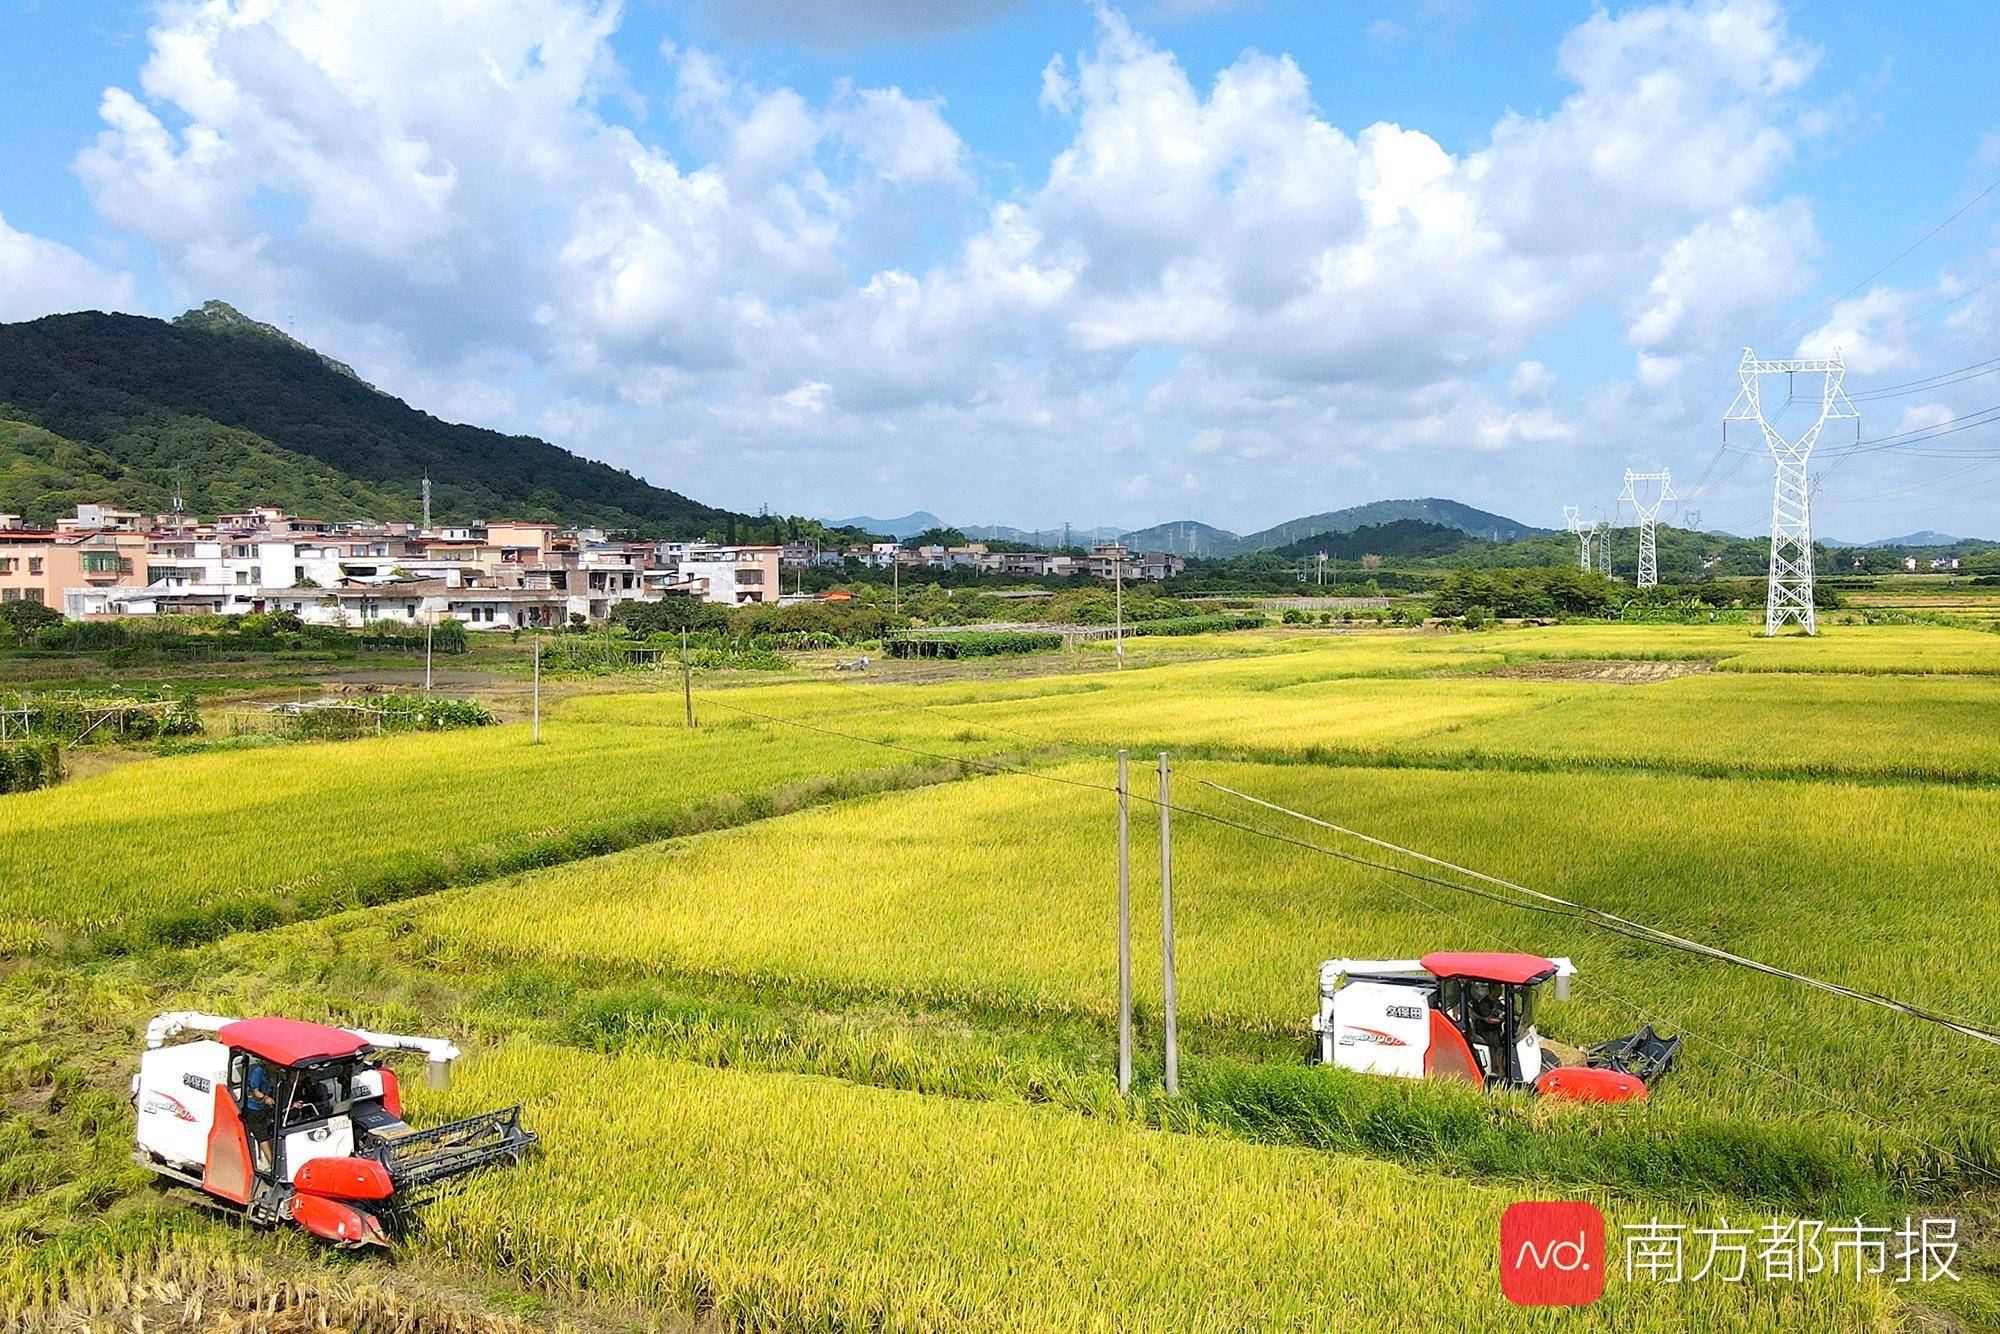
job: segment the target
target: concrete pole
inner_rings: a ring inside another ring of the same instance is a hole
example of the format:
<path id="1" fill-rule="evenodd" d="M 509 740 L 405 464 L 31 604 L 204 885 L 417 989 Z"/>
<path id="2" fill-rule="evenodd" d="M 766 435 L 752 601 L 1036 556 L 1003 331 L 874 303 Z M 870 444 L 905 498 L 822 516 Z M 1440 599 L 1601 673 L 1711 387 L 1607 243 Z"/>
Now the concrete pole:
<path id="1" fill-rule="evenodd" d="M 1119 1017 L 1118 1087 L 1121 1094 L 1130 1093 L 1133 1055 L 1130 905 L 1130 878 L 1128 752 L 1120 749 L 1118 756 L 1118 1010 Z"/>
<path id="2" fill-rule="evenodd" d="M 688 630 L 684 627 L 681 633 L 681 660 L 683 672 L 684 701 L 686 725 L 690 730 L 697 726 L 692 705 L 691 684 L 691 669 L 688 656 Z"/>
<path id="3" fill-rule="evenodd" d="M 1124 659 L 1122 643 L 1122 575 L 1123 557 L 1114 558 L 1115 614 L 1115 652 L 1117 667 L 1122 669 Z"/>
<path id="4" fill-rule="evenodd" d="M 430 693 L 432 689 L 432 623 L 427 619 L 426 626 L 425 673 L 424 689 L 426 693 Z"/>
<path id="5" fill-rule="evenodd" d="M 540 683 L 540 637 L 537 633 L 533 638 L 533 723 L 532 740 L 534 744 L 539 744 L 541 740 L 540 702 L 541 698 Z"/>
<path id="6" fill-rule="evenodd" d="M 1171 1097 L 1178 1095 L 1179 1081 L 1177 1038 L 1177 998 L 1172 896 L 1170 822 L 1169 765 L 1167 753 L 1161 752 L 1159 759 L 1159 791 L 1163 964 L 1163 1018 L 1166 1094 Z"/>

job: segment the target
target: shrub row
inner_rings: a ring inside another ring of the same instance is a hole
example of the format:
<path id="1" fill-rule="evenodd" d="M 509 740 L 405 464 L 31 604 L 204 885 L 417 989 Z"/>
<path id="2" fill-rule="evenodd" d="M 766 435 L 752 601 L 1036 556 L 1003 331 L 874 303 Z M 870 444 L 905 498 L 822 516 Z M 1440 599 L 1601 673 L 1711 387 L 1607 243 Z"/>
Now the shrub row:
<path id="1" fill-rule="evenodd" d="M 25 741 L 0 746 L 0 793 L 22 792 L 54 785 L 63 777 L 59 748 L 51 741 Z"/>
<path id="2" fill-rule="evenodd" d="M 1053 631 L 969 631 L 956 633 L 913 636 L 889 640 L 885 646 L 891 656 L 899 658 L 929 657 L 955 659 L 1006 655 L 1050 650 L 1062 647 L 1063 635 Z"/>
<path id="3" fill-rule="evenodd" d="M 1266 618 L 1259 614 L 1218 614 L 1216 615 L 1186 616 L 1131 623 L 1124 628 L 1126 636 L 1183 636 L 1246 629 L 1259 628 L 1267 624 Z"/>

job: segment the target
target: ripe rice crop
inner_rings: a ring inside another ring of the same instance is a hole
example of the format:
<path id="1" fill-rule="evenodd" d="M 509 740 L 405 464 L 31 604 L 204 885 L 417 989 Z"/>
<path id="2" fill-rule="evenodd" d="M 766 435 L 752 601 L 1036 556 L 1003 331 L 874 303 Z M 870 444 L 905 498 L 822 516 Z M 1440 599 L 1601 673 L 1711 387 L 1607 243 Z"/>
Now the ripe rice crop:
<path id="1" fill-rule="evenodd" d="M 53 936 L 203 938 L 227 928 L 278 921 L 295 909 L 316 910 L 400 895 L 596 852 L 797 803 L 832 783 L 867 786 L 864 776 L 920 765 L 922 760 L 835 738 L 747 727 L 622 728 L 551 724 L 541 746 L 530 745 L 526 726 L 158 759 L 50 789 L 7 797 L 8 837 L 0 841 L 0 954 L 35 948 Z M 930 748 L 970 753 L 994 748 L 938 736 Z"/>
<path id="2" fill-rule="evenodd" d="M 1985 780 L 2000 775 L 2000 734 L 1983 724 L 1996 691 L 1983 676 L 1919 677 L 1925 655 L 2000 650 L 2000 637 L 1960 632 L 1945 646 L 1899 628 L 1844 651 L 1876 664 L 1870 672 L 1809 670 L 1812 640 L 1765 641 L 1736 627 L 1560 626 L 1487 635 L 1363 636 L 1324 639 L 1304 650 L 1083 675 L 924 685 L 798 683 L 711 694 L 715 709 L 745 708 L 872 735 L 881 727 L 916 745 L 925 734 L 1025 738 L 1096 748 L 1170 749 L 1213 756 L 1378 764 L 1649 767 L 1693 773 Z M 1641 685 L 1486 676 L 1494 668 L 1573 660 L 1704 660 L 1724 666 L 1747 659 L 1775 665 L 1775 670 L 1703 673 Z M 679 704 L 665 695 L 579 700 L 574 716 L 674 724 Z"/>
<path id="3" fill-rule="evenodd" d="M 1761 673 L 1710 673 L 1639 686 L 1590 685 L 1544 707 L 1475 720 L 1441 735 L 1415 736 L 1392 749 L 1441 761 L 1476 756 L 1685 769 L 1723 775 L 1760 772 L 1992 782 L 2000 779 L 2000 683 L 1984 677 L 1915 677 L 1888 682 L 1864 676 Z"/>
<path id="4" fill-rule="evenodd" d="M 800 988 L 1026 1014 L 1111 1015 L 1113 988 L 1114 810 L 1108 794 L 1010 776 L 856 802 L 462 891 L 436 903 L 431 926 L 474 951 L 560 963 L 608 962 L 643 972 L 734 977 L 781 991 Z M 2000 792 L 1627 775 L 1344 769 L 1189 762 L 1178 766 L 1181 802 L 1322 843 L 1335 836 L 1281 821 L 1194 785 L 1203 775 L 1434 853 L 1779 964 L 2000 1024 L 1988 997 L 2000 926 L 1989 910 Z M 1182 816 L 1175 836 L 1182 1017 L 1193 1025 L 1305 1039 L 1317 963 L 1332 956 L 1396 957 L 1438 948 L 1511 948 L 1577 959 L 1585 985 L 1547 1017 L 1553 1036 L 1578 1044 L 1633 1030 L 1644 1014 L 1699 1036 L 1651 1109 L 1667 1126 L 1688 1118 L 1739 1118 L 1744 1126 L 1810 1116 L 1831 1138 L 1898 1177 L 1958 1171 L 1947 1155 L 1877 1126 L 1877 1120 L 2000 1167 L 2000 1142 L 1980 1109 L 2000 1092 L 2000 1073 L 1958 1035 L 1788 984 L 1451 891 L 1395 878 Z M 1135 806 L 1139 941 L 1153 937 L 1150 807 Z M 1058 776 L 1106 783 L 1109 764 L 1064 765 Z M 1158 970 L 1141 970 L 1141 1004 L 1157 1012 Z"/>
<path id="5" fill-rule="evenodd" d="M 471 1059 L 448 1095 L 424 1095 L 431 1113 L 449 1115 L 522 1099 L 544 1148 L 523 1167 L 484 1174 L 427 1209 L 420 1246 L 439 1255 L 486 1264 L 556 1293 L 616 1293 L 677 1312 L 708 1312 L 725 1328 L 939 1329 L 1541 1328 L 1546 1320 L 1501 1298 L 1494 1263 L 1498 1216 L 1517 1193 L 1413 1175 L 1383 1164 L 1209 1138 L 1159 1134 L 1016 1105 L 971 1103 L 866 1089 L 817 1078 L 706 1070 L 643 1057 L 610 1058 L 521 1043 Z M 1564 1322 L 1622 1329 L 1885 1327 L 1893 1311 L 1882 1287 L 1857 1283 L 1633 1285 L 1614 1275 L 1603 1301 Z"/>

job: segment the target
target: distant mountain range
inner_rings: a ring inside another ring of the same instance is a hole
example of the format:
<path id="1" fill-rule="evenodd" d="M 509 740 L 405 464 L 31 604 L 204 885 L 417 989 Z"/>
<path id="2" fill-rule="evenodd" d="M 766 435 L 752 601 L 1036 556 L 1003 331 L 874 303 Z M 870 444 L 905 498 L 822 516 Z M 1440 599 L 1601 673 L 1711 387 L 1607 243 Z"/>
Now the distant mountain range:
<path id="1" fill-rule="evenodd" d="M 1933 530 L 1922 530 L 1903 536 L 1879 539 L 1860 543 L 1834 543 L 1829 540 L 1826 544 L 1857 547 L 1867 549 L 1893 547 L 1933 547 L 1952 546 L 1968 540 Z"/>
<path id="2" fill-rule="evenodd" d="M 1451 529 L 1482 541 L 1511 541 L 1552 532 L 1448 499 L 1428 498 L 1378 501 L 1294 519 L 1245 536 L 1193 520 L 1174 521 L 1136 530 L 1109 528 L 1071 528 L 1068 539 L 1078 546 L 1101 540 L 1120 540 L 1137 549 L 1200 557 L 1228 557 L 1277 550 L 1324 535 L 1345 535 L 1364 528 L 1381 529 L 1397 523 L 1416 523 Z M 948 526 L 925 510 L 892 520 L 863 516 L 830 522 L 905 539 L 929 528 Z M 972 540 L 998 540 L 1054 547 L 1064 541 L 1063 529 L 1028 530 L 1001 525 L 959 526 Z"/>
<path id="3" fill-rule="evenodd" d="M 947 526 L 937 516 L 925 511 L 916 511 L 898 518 L 886 519 L 864 516 L 826 521 L 831 527 L 852 527 L 870 533 L 894 538 L 899 541 L 915 536 L 927 530 Z"/>
<path id="4" fill-rule="evenodd" d="M 1089 547 L 1093 542 L 1119 540 L 1124 534 L 1122 530 L 1110 526 L 1086 528 L 1027 530 L 1004 525 L 974 525 L 962 529 L 970 539 L 980 541 L 996 541 L 1050 548 L 1066 545 Z"/>
<path id="5" fill-rule="evenodd" d="M 1514 541 L 1547 534 L 1555 530 L 1538 528 L 1449 499 L 1427 498 L 1377 501 L 1291 520 L 1239 539 L 1235 555 L 1270 550 L 1324 534 L 1350 533 L 1361 527 L 1379 527 L 1400 521 L 1413 521 L 1455 529 L 1485 541 Z"/>

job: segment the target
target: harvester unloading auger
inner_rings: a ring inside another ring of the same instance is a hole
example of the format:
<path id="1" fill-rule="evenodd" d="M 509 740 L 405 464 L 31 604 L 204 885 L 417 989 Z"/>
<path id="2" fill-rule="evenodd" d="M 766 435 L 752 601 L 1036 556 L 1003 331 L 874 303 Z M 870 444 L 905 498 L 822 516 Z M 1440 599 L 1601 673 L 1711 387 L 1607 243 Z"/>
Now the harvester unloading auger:
<path id="1" fill-rule="evenodd" d="M 1312 1021 L 1322 1063 L 1363 1072 L 1413 1078 L 1444 1078 L 1494 1086 L 1529 1087 L 1544 1095 L 1577 1101 L 1618 1102 L 1645 1098 L 1651 1085 L 1673 1068 L 1682 1039 L 1658 1037 L 1648 1024 L 1633 1034 L 1584 1049 L 1582 1064 L 1566 1064 L 1542 1042 L 1536 1023 L 1544 985 L 1551 984 L 1555 1000 L 1567 1000 L 1570 979 L 1578 972 L 1569 959 L 1510 953 L 1434 952 L 1416 960 L 1330 960 L 1320 970 L 1321 1009 Z"/>
<path id="2" fill-rule="evenodd" d="M 374 1054 L 404 1049 L 425 1055 L 429 1080 L 439 1087 L 460 1051 L 447 1039 L 376 1033 L 273 1017 L 233 1019 L 186 1011 L 161 1014 L 148 1024 L 145 1052 L 132 1084 L 137 1120 L 135 1160 L 170 1180 L 198 1189 L 263 1226 L 292 1221 L 312 1234 L 345 1247 L 387 1243 L 389 1226 L 430 1188 L 483 1166 L 519 1162 L 537 1138 L 521 1126 L 519 1106 L 417 1130 L 403 1122 L 397 1077 Z M 214 1037 L 174 1042 L 192 1032 Z"/>

